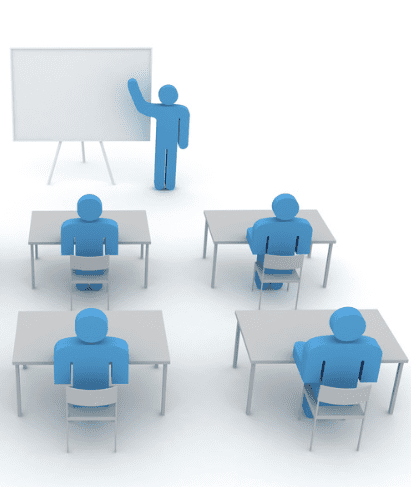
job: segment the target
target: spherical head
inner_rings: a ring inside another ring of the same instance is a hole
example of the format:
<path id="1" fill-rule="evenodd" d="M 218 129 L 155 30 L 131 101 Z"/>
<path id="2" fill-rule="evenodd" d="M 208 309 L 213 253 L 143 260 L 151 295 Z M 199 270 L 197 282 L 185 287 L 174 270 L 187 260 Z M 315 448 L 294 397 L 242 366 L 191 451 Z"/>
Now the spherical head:
<path id="1" fill-rule="evenodd" d="M 274 213 L 277 219 L 286 221 L 290 220 L 296 216 L 299 210 L 299 205 L 295 198 L 290 194 L 280 194 L 273 200 L 272 207 Z"/>
<path id="2" fill-rule="evenodd" d="M 102 212 L 102 203 L 100 199 L 96 196 L 91 194 L 88 194 L 81 197 L 78 202 L 77 207 L 77 212 L 81 219 L 85 221 L 90 222 L 97 220 L 100 216 Z"/>
<path id="3" fill-rule="evenodd" d="M 335 311 L 330 318 L 330 327 L 336 339 L 345 342 L 355 341 L 362 336 L 366 328 L 366 324 L 365 320 L 361 314 L 356 308 L 350 307 L 344 307 Z"/>
<path id="4" fill-rule="evenodd" d="M 78 338 L 85 343 L 98 343 L 106 337 L 108 330 L 108 321 L 106 315 L 101 310 L 93 308 L 87 308 L 78 313 L 75 320 L 75 331 Z"/>
<path id="5" fill-rule="evenodd" d="M 165 85 L 159 89 L 159 98 L 162 103 L 166 105 L 171 105 L 173 104 L 177 101 L 178 97 L 178 93 L 176 89 L 173 85 Z"/>

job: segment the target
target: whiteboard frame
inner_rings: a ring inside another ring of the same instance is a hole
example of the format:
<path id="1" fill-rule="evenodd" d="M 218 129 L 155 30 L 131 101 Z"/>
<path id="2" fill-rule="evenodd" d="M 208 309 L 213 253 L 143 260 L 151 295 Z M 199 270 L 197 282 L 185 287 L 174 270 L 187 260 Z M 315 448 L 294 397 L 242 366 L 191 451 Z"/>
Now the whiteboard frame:
<path id="1" fill-rule="evenodd" d="M 30 47 L 26 48 L 20 47 L 19 48 L 10 48 L 11 76 L 12 108 L 13 138 L 14 141 L 28 141 L 33 142 L 42 141 L 49 141 L 58 142 L 61 140 L 73 141 L 74 139 L 47 138 L 16 138 L 16 123 L 17 119 L 16 114 L 16 96 L 14 82 L 14 76 L 13 53 L 16 51 L 54 51 L 63 50 L 68 51 L 72 50 L 97 51 L 124 51 L 128 50 L 141 51 L 149 51 L 149 96 L 146 101 L 151 102 L 152 80 L 152 48 L 144 47 L 136 48 L 132 47 L 118 48 L 102 48 L 104 47 L 88 48 L 75 47 L 69 48 L 47 48 L 34 48 Z M 149 119 L 148 124 L 148 138 L 142 141 L 150 141 L 151 133 L 151 122 Z M 118 140 L 110 139 L 110 141 L 133 141 L 135 140 L 140 141 L 143 139 L 124 139 Z M 87 139 L 77 139 L 74 140 L 92 141 L 97 141 L 98 139 Z M 137 111 L 136 113 L 136 117 L 141 116 Z"/>

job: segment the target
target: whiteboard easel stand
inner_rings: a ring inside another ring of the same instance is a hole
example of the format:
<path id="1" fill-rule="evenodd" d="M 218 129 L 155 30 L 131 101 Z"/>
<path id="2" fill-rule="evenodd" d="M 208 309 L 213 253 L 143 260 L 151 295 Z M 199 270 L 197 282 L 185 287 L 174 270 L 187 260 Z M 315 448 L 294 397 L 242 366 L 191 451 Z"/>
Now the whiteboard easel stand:
<path id="1" fill-rule="evenodd" d="M 109 175 L 112 184 L 115 185 L 115 184 L 106 153 L 104 147 L 103 142 L 99 141 L 102 151 L 103 155 Z M 51 170 L 47 184 L 49 185 L 53 176 L 54 171 L 62 143 L 62 141 L 59 141 L 57 149 Z M 85 154 L 84 141 L 81 141 L 82 147 L 82 160 L 84 164 L 85 162 Z"/>

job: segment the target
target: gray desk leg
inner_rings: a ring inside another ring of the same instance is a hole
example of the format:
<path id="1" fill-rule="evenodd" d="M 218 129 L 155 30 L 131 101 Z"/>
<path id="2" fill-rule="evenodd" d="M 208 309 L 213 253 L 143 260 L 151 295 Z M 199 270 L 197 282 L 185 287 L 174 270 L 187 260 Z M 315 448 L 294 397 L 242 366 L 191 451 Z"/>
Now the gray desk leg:
<path id="1" fill-rule="evenodd" d="M 30 245 L 31 255 L 31 269 L 32 285 L 33 290 L 35 287 L 35 278 L 34 261 L 34 245 L 32 244 Z"/>
<path id="2" fill-rule="evenodd" d="M 206 218 L 205 221 L 205 229 L 204 238 L 203 255 L 203 259 L 207 258 L 206 257 L 207 245 L 208 227 L 208 222 Z"/>
<path id="3" fill-rule="evenodd" d="M 35 258 L 38 259 L 38 246 L 36 243 L 35 248 Z"/>
<path id="4" fill-rule="evenodd" d="M 148 275 L 149 251 L 149 244 L 146 244 L 146 249 L 145 266 L 145 274 L 144 287 L 147 288 L 148 282 Z"/>
<path id="5" fill-rule="evenodd" d="M 311 258 L 312 252 L 312 242 L 310 246 L 310 251 L 308 255 L 308 258 Z"/>
<path id="6" fill-rule="evenodd" d="M 246 414 L 248 415 L 250 414 L 252 397 L 253 387 L 254 383 L 255 369 L 255 364 L 251 364 L 250 376 L 249 380 L 249 384 L 248 397 L 247 401 Z"/>
<path id="7" fill-rule="evenodd" d="M 161 415 L 164 415 L 165 413 L 165 406 L 166 390 L 167 370 L 167 364 L 163 364 L 163 371 L 162 388 L 162 392 L 161 411 Z"/>
<path id="8" fill-rule="evenodd" d="M 21 403 L 21 390 L 20 379 L 20 375 L 19 364 L 15 365 L 16 377 L 16 382 L 17 402 L 17 408 L 18 416 L 20 417 L 22 416 Z"/>
<path id="9" fill-rule="evenodd" d="M 329 270 L 330 266 L 333 243 L 330 243 L 329 246 L 327 258 L 325 273 L 323 285 L 324 288 L 326 288 L 328 279 Z"/>
<path id="10" fill-rule="evenodd" d="M 144 244 L 141 244 L 141 251 L 140 258 L 143 259 L 144 255 Z"/>
<path id="11" fill-rule="evenodd" d="M 214 288 L 215 286 L 215 282 L 216 266 L 217 254 L 218 244 L 214 244 L 214 248 L 213 263 L 212 276 L 211 287 Z"/>
<path id="12" fill-rule="evenodd" d="M 238 354 L 239 347 L 240 333 L 240 328 L 237 320 L 237 326 L 235 340 L 234 354 L 233 363 L 233 368 L 236 368 L 237 366 Z"/>
<path id="13" fill-rule="evenodd" d="M 389 409 L 389 414 L 393 414 L 394 409 L 398 391 L 400 381 L 404 363 L 399 363 L 398 366 L 395 380 L 391 399 Z"/>

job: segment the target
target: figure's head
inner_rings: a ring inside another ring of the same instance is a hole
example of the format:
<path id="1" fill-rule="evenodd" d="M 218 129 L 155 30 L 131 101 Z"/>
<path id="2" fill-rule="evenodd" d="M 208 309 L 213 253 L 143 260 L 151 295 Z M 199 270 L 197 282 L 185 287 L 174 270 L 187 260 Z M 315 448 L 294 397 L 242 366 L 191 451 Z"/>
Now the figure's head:
<path id="1" fill-rule="evenodd" d="M 296 200 L 291 194 L 280 194 L 273 200 L 272 207 L 274 213 L 277 219 L 285 221 L 290 220 L 298 214 L 299 208 L 298 202 Z"/>
<path id="2" fill-rule="evenodd" d="M 87 308 L 78 313 L 75 320 L 75 331 L 78 338 L 85 343 L 98 343 L 106 337 L 108 330 L 108 321 L 106 315 L 101 310 L 93 308 Z"/>
<path id="3" fill-rule="evenodd" d="M 77 207 L 77 211 L 80 218 L 85 221 L 90 222 L 97 220 L 100 216 L 102 212 L 102 203 L 100 199 L 96 196 L 91 194 L 88 194 L 81 197 L 78 202 Z"/>
<path id="4" fill-rule="evenodd" d="M 344 307 L 335 311 L 330 318 L 330 327 L 336 339 L 340 341 L 348 342 L 356 340 L 362 336 L 366 328 L 366 324 L 364 319 L 360 312 L 356 308 L 350 307 Z"/>
<path id="5" fill-rule="evenodd" d="M 173 85 L 165 85 L 160 88 L 159 93 L 159 98 L 162 103 L 166 105 L 172 105 L 177 101 L 178 97 L 178 93 L 176 89 Z"/>

